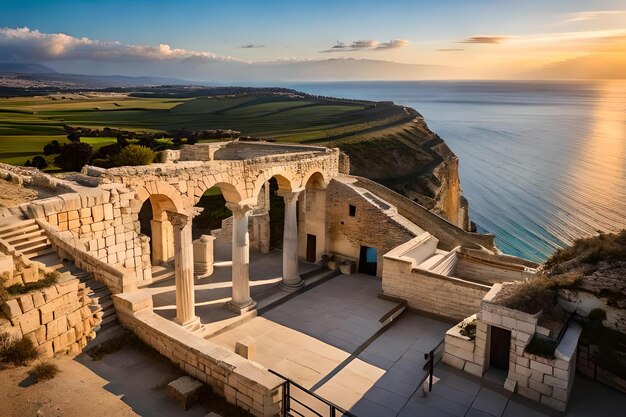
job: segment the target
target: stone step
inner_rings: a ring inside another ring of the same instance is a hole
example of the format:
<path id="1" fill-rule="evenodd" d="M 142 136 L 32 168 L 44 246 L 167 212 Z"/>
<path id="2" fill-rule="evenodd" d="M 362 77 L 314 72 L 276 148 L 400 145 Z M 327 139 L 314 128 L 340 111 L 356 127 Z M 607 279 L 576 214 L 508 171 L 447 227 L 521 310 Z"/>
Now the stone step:
<path id="1" fill-rule="evenodd" d="M 41 230 L 37 224 L 33 224 L 21 228 L 8 231 L 4 232 L 5 233 L 0 233 L 0 238 L 5 239 L 3 240 L 8 240 L 16 236 L 18 236 L 35 231 Z"/>
<path id="2" fill-rule="evenodd" d="M 36 224 L 35 220 L 31 219 L 25 220 L 15 217 L 17 216 L 13 216 L 9 218 L 4 218 L 0 223 L 0 235 L 8 233 L 15 230 L 18 230 L 31 225 Z"/>
<path id="3" fill-rule="evenodd" d="M 45 231 L 41 229 L 36 230 L 22 233 L 23 234 L 16 234 L 8 238 L 3 237 L 3 239 L 13 246 L 17 246 L 15 245 L 26 241 L 43 236 L 45 236 Z"/>
<path id="4" fill-rule="evenodd" d="M 43 251 L 48 249 L 53 250 L 51 244 L 46 240 L 46 241 L 42 243 L 35 245 L 29 247 L 24 249 L 20 249 L 20 250 L 23 254 L 29 256 L 27 257 L 41 256 L 42 252 Z"/>
<path id="5" fill-rule="evenodd" d="M 46 249 L 38 251 L 33 254 L 32 253 L 29 257 L 29 259 L 33 259 L 41 256 L 45 256 L 51 254 L 56 254 L 56 252 L 54 248 L 53 249 L 51 245 L 47 245 Z"/>
<path id="6" fill-rule="evenodd" d="M 26 241 L 13 245 L 16 250 L 21 251 L 26 248 L 31 248 L 29 247 L 37 246 L 43 242 L 49 243 L 47 235 L 44 235 L 46 234 L 31 238 Z"/>
<path id="7" fill-rule="evenodd" d="M 100 324 L 101 331 L 102 331 L 106 330 L 115 325 L 118 323 L 116 315 L 113 314 L 103 318 L 102 322 Z"/>

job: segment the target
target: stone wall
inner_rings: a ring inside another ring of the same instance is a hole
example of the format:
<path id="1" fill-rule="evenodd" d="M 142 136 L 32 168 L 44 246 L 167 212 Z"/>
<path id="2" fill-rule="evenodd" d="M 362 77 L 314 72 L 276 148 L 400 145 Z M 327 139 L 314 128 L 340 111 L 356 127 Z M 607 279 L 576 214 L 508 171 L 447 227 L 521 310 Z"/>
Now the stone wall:
<path id="1" fill-rule="evenodd" d="M 138 217 L 139 208 L 135 199 L 135 192 L 118 184 L 106 184 L 95 188 L 86 188 L 79 193 L 71 193 L 32 202 L 29 207 L 33 218 L 44 221 L 49 225 L 59 231 L 69 231 L 76 239 L 76 245 L 83 247 L 87 253 L 107 264 L 122 267 L 133 272 L 136 281 L 151 280 L 150 259 L 142 257 L 142 241 L 139 233 L 140 227 Z"/>
<path id="2" fill-rule="evenodd" d="M 214 391 L 225 398 L 229 403 L 234 404 L 257 416 L 269 417 L 278 415 L 281 408 L 282 379 L 270 373 L 263 367 L 242 357 L 227 349 L 195 335 L 184 328 L 155 314 L 152 310 L 152 297 L 139 291 L 113 296 L 118 318 L 123 325 L 133 331 L 139 338 L 176 364 L 188 374 L 212 387 Z"/>
<path id="3" fill-rule="evenodd" d="M 371 180 L 360 177 L 356 177 L 358 181 L 357 185 L 367 189 L 394 205 L 397 209 L 398 213 L 438 238 L 442 249 L 449 250 L 457 246 L 461 246 L 469 248 L 480 248 L 480 246 L 490 249 L 495 248 L 494 235 L 471 233 L 466 231 L 415 202 L 388 188 Z"/>
<path id="4" fill-rule="evenodd" d="M 459 320 L 480 311 L 481 301 L 491 286 L 479 283 L 432 273 L 424 270 L 417 269 L 411 260 L 385 255 L 382 284 L 383 294 L 407 300 L 409 307 L 415 309 L 451 319 Z"/>
<path id="5" fill-rule="evenodd" d="M 481 378 L 489 365 L 490 335 L 493 326 L 511 331 L 509 370 L 504 387 L 523 396 L 545 404 L 560 411 L 565 411 L 574 380 L 576 365 L 576 349 L 582 328 L 575 323 L 570 323 L 555 351 L 555 359 L 550 359 L 531 354 L 524 350 L 539 329 L 537 324 L 540 313 L 533 315 L 503 307 L 492 302 L 498 292 L 501 288 L 501 284 L 495 284 L 483 301 L 481 310 L 476 316 L 476 336 L 473 341 L 467 337 L 460 335 L 458 325 L 446 332 L 443 361 L 450 365 Z"/>
<path id="6" fill-rule="evenodd" d="M 333 179 L 329 184 L 326 190 L 326 216 L 328 251 L 358 260 L 360 256 L 360 246 L 365 246 L 377 249 L 378 276 L 382 276 L 383 256 L 388 251 L 402 243 L 415 237 L 423 232 L 420 228 L 399 215 L 394 207 L 368 192 L 352 185 L 356 181 L 348 176 L 341 179 Z M 350 217 L 350 206 L 355 206 L 355 215 Z"/>
<path id="7" fill-rule="evenodd" d="M 0 332 L 6 332 L 17 338 L 28 337 L 39 348 L 43 355 L 50 357 L 55 354 L 68 352 L 72 354 L 78 354 L 95 335 L 93 329 L 101 323 L 100 313 L 93 313 L 90 307 L 94 302 L 86 293 L 85 285 L 80 283 L 78 279 L 70 279 L 47 288 L 11 298 L 4 302 L 1 307 L 6 319 L 0 315 Z"/>

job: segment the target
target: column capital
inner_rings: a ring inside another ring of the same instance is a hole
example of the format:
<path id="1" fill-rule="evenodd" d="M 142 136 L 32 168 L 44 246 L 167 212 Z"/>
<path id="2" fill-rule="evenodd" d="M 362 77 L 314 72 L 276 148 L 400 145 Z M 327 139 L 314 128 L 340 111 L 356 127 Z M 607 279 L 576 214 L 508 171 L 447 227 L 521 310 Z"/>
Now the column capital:
<path id="1" fill-rule="evenodd" d="M 232 212 L 234 216 L 239 218 L 243 216 L 245 213 L 250 211 L 253 209 L 252 205 L 248 204 L 226 202 L 225 206 L 228 209 Z"/>
<path id="2" fill-rule="evenodd" d="M 276 194 L 281 197 L 285 200 L 285 203 L 290 203 L 296 201 L 303 190 L 278 190 Z"/>
<path id="3" fill-rule="evenodd" d="M 168 211 L 166 211 L 167 216 L 168 220 L 173 226 L 177 228 L 181 228 L 185 227 L 187 223 L 191 218 L 191 216 L 179 213 Z"/>

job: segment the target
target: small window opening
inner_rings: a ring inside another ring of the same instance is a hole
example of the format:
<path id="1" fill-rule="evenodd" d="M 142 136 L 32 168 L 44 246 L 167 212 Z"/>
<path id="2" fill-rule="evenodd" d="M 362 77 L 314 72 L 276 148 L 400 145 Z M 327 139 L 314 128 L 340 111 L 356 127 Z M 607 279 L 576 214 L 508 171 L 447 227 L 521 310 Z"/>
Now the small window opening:
<path id="1" fill-rule="evenodd" d="M 356 206 L 352 205 L 349 205 L 349 216 L 351 217 L 355 217 L 356 213 Z"/>

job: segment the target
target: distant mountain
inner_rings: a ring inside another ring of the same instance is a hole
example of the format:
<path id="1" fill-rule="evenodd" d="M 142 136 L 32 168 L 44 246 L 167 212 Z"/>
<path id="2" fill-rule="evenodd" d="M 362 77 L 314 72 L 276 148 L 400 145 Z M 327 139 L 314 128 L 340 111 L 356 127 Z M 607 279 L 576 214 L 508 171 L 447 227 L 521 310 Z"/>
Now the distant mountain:
<path id="1" fill-rule="evenodd" d="M 626 79 L 626 55 L 618 54 L 592 54 L 583 56 L 549 64 L 541 68 L 531 72 L 531 76 L 537 78 L 562 79 Z"/>
<path id="2" fill-rule="evenodd" d="M 31 63 L 26 64 L 16 63 L 4 63 L 0 62 L 0 73 L 9 73 L 32 74 L 50 74 L 57 72 L 53 69 L 44 65 Z"/>

